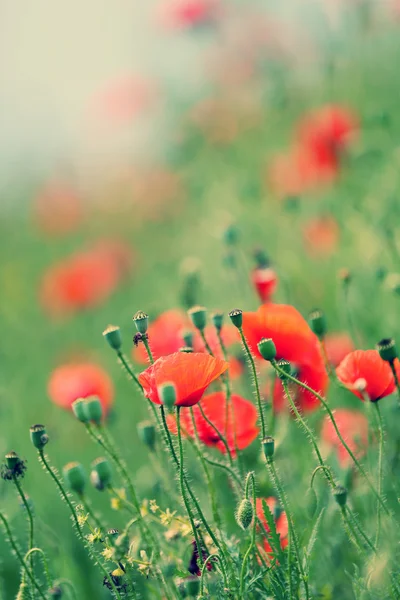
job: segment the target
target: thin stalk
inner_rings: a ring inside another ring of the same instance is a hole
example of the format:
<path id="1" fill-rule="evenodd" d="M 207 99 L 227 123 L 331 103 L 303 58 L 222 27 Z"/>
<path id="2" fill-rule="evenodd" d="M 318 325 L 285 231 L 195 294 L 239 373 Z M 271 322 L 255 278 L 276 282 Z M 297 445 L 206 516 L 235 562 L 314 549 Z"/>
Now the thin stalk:
<path id="1" fill-rule="evenodd" d="M 248 489 L 250 481 L 252 486 L 253 512 L 254 510 L 252 529 L 251 536 L 251 540 L 243 559 L 242 564 L 240 575 L 240 579 L 239 598 L 245 598 L 244 594 L 245 572 L 246 567 L 248 559 L 253 548 L 256 544 L 256 525 L 257 521 L 256 516 L 256 501 L 255 484 L 255 480 L 254 473 L 250 472 L 247 476 L 246 481 L 246 492 L 245 494 L 247 499 L 248 493 Z"/>
<path id="2" fill-rule="evenodd" d="M 13 480 L 15 484 L 21 499 L 27 512 L 29 524 L 29 536 L 28 551 L 32 550 L 34 546 L 34 521 L 32 512 L 22 487 L 17 477 L 13 474 Z M 31 570 L 33 571 L 34 565 L 33 561 L 33 557 L 31 554 L 29 557 L 29 562 Z"/>
<path id="3" fill-rule="evenodd" d="M 153 364 L 154 364 L 154 360 L 148 341 L 148 337 L 147 339 L 146 335 L 142 337 L 142 340 L 149 358 L 150 363 Z"/>
<path id="4" fill-rule="evenodd" d="M 143 389 L 136 375 L 130 365 L 127 359 L 121 350 L 117 350 L 116 353 L 118 358 L 121 362 L 126 371 L 138 387 L 141 392 Z"/>
<path id="5" fill-rule="evenodd" d="M 102 524 L 94 512 L 89 502 L 84 494 L 82 493 L 83 494 L 79 494 L 79 498 L 85 510 L 89 515 L 94 522 L 97 528 L 101 531 L 107 532 L 107 528 L 102 525 Z"/>
<path id="6" fill-rule="evenodd" d="M 32 547 L 25 555 L 24 560 L 26 561 L 27 559 L 32 557 L 33 553 L 37 553 L 41 554 L 44 570 L 47 582 L 48 587 L 50 588 L 52 584 L 52 580 L 48 566 L 48 564 L 46 556 L 43 550 L 42 549 L 37 547 Z"/>
<path id="7" fill-rule="evenodd" d="M 379 441 L 378 466 L 378 493 L 380 497 L 382 493 L 383 462 L 383 447 L 384 443 L 383 426 L 382 416 L 380 411 L 379 402 L 375 402 L 374 405 L 375 406 L 378 423 Z M 381 531 L 381 506 L 379 502 L 377 504 L 377 513 L 375 545 L 378 549 L 379 544 L 379 540 Z"/>
<path id="8" fill-rule="evenodd" d="M 255 386 L 255 392 L 258 408 L 258 412 L 261 425 L 262 439 L 266 438 L 266 430 L 260 391 L 255 362 L 250 349 L 245 338 L 242 327 L 240 327 L 239 332 L 240 332 L 241 340 L 247 355 L 248 359 L 250 363 L 253 377 L 253 381 Z"/>
<path id="9" fill-rule="evenodd" d="M 398 394 L 398 399 L 400 403 L 400 384 L 396 369 L 392 360 L 390 363 L 390 365 Z"/>
<path id="10" fill-rule="evenodd" d="M 233 465 L 233 461 L 231 453 L 227 441 L 224 436 L 215 425 L 207 416 L 204 412 L 203 408 L 202 407 L 200 402 L 198 406 L 202 416 L 209 426 L 213 429 L 220 440 L 223 444 L 225 448 L 230 464 Z"/>
<path id="11" fill-rule="evenodd" d="M 204 592 L 204 588 L 205 576 L 207 572 L 207 567 L 208 563 L 212 560 L 217 560 L 219 563 L 223 578 L 224 584 L 224 588 L 226 589 L 228 588 L 228 584 L 227 580 L 226 573 L 223 562 L 218 554 L 214 553 L 209 555 L 206 559 L 204 563 L 201 571 L 200 586 L 200 592 L 199 596 L 203 598 Z"/>

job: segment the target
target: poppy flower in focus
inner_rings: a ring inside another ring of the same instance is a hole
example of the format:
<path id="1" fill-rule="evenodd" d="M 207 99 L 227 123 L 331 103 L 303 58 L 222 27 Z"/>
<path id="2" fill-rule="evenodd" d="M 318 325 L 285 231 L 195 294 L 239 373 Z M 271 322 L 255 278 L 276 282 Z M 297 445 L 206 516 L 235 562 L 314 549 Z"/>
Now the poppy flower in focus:
<path id="1" fill-rule="evenodd" d="M 326 352 L 328 358 L 329 364 L 335 367 L 339 365 L 341 361 L 345 358 L 345 356 L 351 352 L 355 349 L 353 342 L 351 338 L 347 333 L 343 332 L 344 333 L 329 333 L 324 337 L 324 341 Z"/>
<path id="2" fill-rule="evenodd" d="M 231 454 L 234 458 L 236 451 L 234 434 L 236 431 L 236 445 L 239 450 L 245 449 L 255 440 L 259 432 L 257 425 L 258 416 L 256 408 L 251 402 L 236 394 L 231 396 L 232 404 L 228 409 L 228 419 L 226 423 L 226 397 L 224 392 L 216 392 L 204 396 L 201 401 L 201 408 L 206 416 L 226 439 Z M 208 446 L 215 447 L 223 453 L 226 453 L 226 448 L 215 431 L 207 422 L 202 415 L 198 404 L 193 409 L 196 427 L 200 441 Z M 180 415 L 181 424 L 185 434 L 195 439 L 195 434 L 190 409 L 182 409 Z M 169 427 L 173 433 L 177 434 L 175 417 L 171 416 L 168 420 Z"/>
<path id="3" fill-rule="evenodd" d="M 235 326 L 227 324 L 222 327 L 221 333 L 221 337 L 224 347 L 228 349 L 235 344 L 240 344 L 240 334 Z M 220 359 L 224 358 L 223 352 L 220 346 L 217 334 L 215 328 L 210 325 L 205 328 L 204 333 L 207 341 L 214 355 Z M 243 371 L 243 363 L 233 356 L 229 356 L 228 360 L 229 364 L 229 373 L 231 378 L 234 379 L 240 376 Z M 196 329 L 194 336 L 193 345 L 195 352 L 207 352 L 203 341 L 198 331 Z"/>
<path id="4" fill-rule="evenodd" d="M 148 333 L 149 343 L 154 359 L 178 352 L 184 344 L 182 336 L 182 331 L 186 329 L 190 329 L 190 321 L 185 312 L 175 309 L 162 312 L 154 321 L 150 322 L 147 332 Z M 133 351 L 133 356 L 136 361 L 142 364 L 147 364 L 148 360 L 147 353 L 143 345 L 139 344 Z"/>
<path id="5" fill-rule="evenodd" d="M 86 398 L 92 396 L 97 396 L 101 402 L 104 414 L 108 413 L 113 402 L 114 392 L 113 385 L 111 379 L 102 367 L 94 363 L 83 362 L 79 363 L 64 364 L 57 367 L 52 373 L 48 382 L 48 395 L 53 403 L 65 409 L 70 409 L 73 402 L 79 398 Z"/>
<path id="6" fill-rule="evenodd" d="M 306 384 L 321 395 L 325 396 L 329 382 L 329 378 L 326 371 L 322 357 L 321 355 L 318 361 L 317 359 L 314 364 L 296 366 L 294 372 L 297 379 Z M 288 387 L 293 400 L 300 412 L 310 412 L 316 409 L 319 405 L 319 401 L 314 394 L 294 383 L 288 382 Z M 275 412 L 279 413 L 290 409 L 289 401 L 286 399 L 283 386 L 280 379 L 276 377 L 273 392 L 273 407 Z"/>
<path id="7" fill-rule="evenodd" d="M 334 411 L 334 415 L 337 426 L 343 438 L 353 453 L 359 458 L 364 454 L 368 444 L 368 421 L 365 415 L 357 411 L 345 409 L 338 409 Z M 346 467 L 353 463 L 347 451 L 342 444 L 328 415 L 326 415 L 323 422 L 321 433 L 322 440 L 328 448 L 336 451 L 340 463 L 342 467 Z"/>
<path id="8" fill-rule="evenodd" d="M 36 223 L 39 229 L 46 234 L 53 236 L 65 235 L 77 229 L 83 218 L 83 211 L 82 202 L 80 197 L 70 184 L 60 181 L 52 181 L 41 191 L 34 201 L 33 208 L 33 215 Z"/>
<path id="9" fill-rule="evenodd" d="M 203 353 L 184 353 L 178 352 L 158 359 L 137 377 L 143 388 L 144 395 L 155 404 L 161 404 L 157 389 L 163 383 L 171 383 L 175 384 L 177 397 L 176 406 L 192 406 L 199 402 L 207 387 L 229 368 L 229 364 L 222 360 Z"/>
<path id="10" fill-rule="evenodd" d="M 318 339 L 300 313 L 291 305 L 269 303 L 262 305 L 254 312 L 243 312 L 243 332 L 254 355 L 261 358 L 257 345 L 262 338 L 272 338 L 275 344 L 277 352 L 277 360 L 284 358 L 292 363 L 305 365 L 320 361 L 320 352 Z"/>
<path id="11" fill-rule="evenodd" d="M 218 0 L 171 0 L 165 5 L 161 14 L 161 18 L 165 26 L 169 28 L 179 28 L 183 29 L 212 23 L 216 20 L 218 11 Z"/>
<path id="12" fill-rule="evenodd" d="M 338 245 L 340 230 L 337 222 L 331 215 L 326 215 L 324 216 L 315 218 L 308 221 L 303 228 L 303 240 L 308 253 L 312 256 L 328 256 L 334 253 Z"/>
<path id="13" fill-rule="evenodd" d="M 395 381 L 389 364 L 381 359 L 377 350 L 355 350 L 346 356 L 339 365 L 336 370 L 337 377 L 344 385 L 358 397 L 363 400 L 363 394 L 358 388 L 359 381 L 365 386 L 365 391 L 369 398 L 373 402 L 391 394 L 395 388 Z"/>
<path id="14" fill-rule="evenodd" d="M 270 531 L 268 524 L 264 515 L 263 506 L 263 500 L 265 501 L 274 517 L 276 526 L 276 530 L 279 535 L 282 549 L 286 548 L 288 544 L 288 520 L 285 512 L 279 509 L 278 501 L 273 497 L 263 498 L 265 499 L 257 498 L 256 501 L 256 510 L 257 516 L 263 525 L 264 529 L 268 532 Z M 265 552 L 269 554 L 273 552 L 272 548 L 269 543 L 267 537 L 263 544 Z"/>
<path id="15" fill-rule="evenodd" d="M 256 291 L 261 302 L 264 303 L 269 302 L 271 298 L 276 289 L 278 281 L 277 275 L 273 269 L 269 267 L 264 268 L 260 267 L 256 267 L 256 268 L 252 270 L 251 277 L 252 283 Z"/>

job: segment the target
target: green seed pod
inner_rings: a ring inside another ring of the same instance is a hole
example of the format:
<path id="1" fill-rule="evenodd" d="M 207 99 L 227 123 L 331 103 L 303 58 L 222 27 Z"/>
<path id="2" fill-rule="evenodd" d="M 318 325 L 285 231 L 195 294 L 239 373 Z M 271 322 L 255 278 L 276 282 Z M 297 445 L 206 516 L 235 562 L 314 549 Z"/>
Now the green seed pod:
<path id="1" fill-rule="evenodd" d="M 181 334 L 182 335 L 182 339 L 184 343 L 185 346 L 188 347 L 192 348 L 193 346 L 193 339 L 194 335 L 193 331 L 189 330 L 183 330 Z"/>
<path id="2" fill-rule="evenodd" d="M 110 463 L 107 459 L 103 457 L 99 457 L 92 462 L 91 482 L 97 489 L 102 490 L 108 486 L 111 482 L 112 476 L 112 471 Z"/>
<path id="3" fill-rule="evenodd" d="M 174 383 L 170 382 L 167 382 L 157 387 L 159 397 L 163 405 L 165 405 L 168 409 L 172 409 L 175 404 L 177 399 L 176 392 L 176 388 Z"/>
<path id="4" fill-rule="evenodd" d="M 282 359 L 277 362 L 277 366 L 284 372 L 278 372 L 278 377 L 283 381 L 287 380 L 287 375 L 291 375 L 291 367 L 290 362 L 284 359 Z"/>
<path id="5" fill-rule="evenodd" d="M 148 327 L 148 321 L 149 319 L 147 314 L 142 311 L 137 311 L 133 318 L 134 322 L 138 332 L 142 334 L 146 334 Z"/>
<path id="6" fill-rule="evenodd" d="M 102 419 L 103 413 L 101 402 L 97 396 L 92 396 L 87 398 L 83 406 L 84 413 L 86 417 L 87 421 L 91 421 L 97 424 L 100 424 Z"/>
<path id="7" fill-rule="evenodd" d="M 43 449 L 43 447 L 49 442 L 49 438 L 43 425 L 38 424 L 30 427 L 30 434 L 31 440 L 34 446 L 39 450 Z"/>
<path id="8" fill-rule="evenodd" d="M 229 312 L 229 316 L 233 325 L 239 329 L 241 329 L 243 320 L 243 311 L 240 309 L 234 309 Z"/>
<path id="9" fill-rule="evenodd" d="M 205 307 L 199 306 L 194 306 L 187 311 L 190 319 L 195 328 L 199 330 L 199 331 L 203 331 L 206 325 L 207 319 L 207 311 Z"/>
<path id="10" fill-rule="evenodd" d="M 325 316 L 321 310 L 316 309 L 310 313 L 309 318 L 309 323 L 312 330 L 317 336 L 319 339 L 323 339 L 327 331 L 327 327 L 326 320 Z"/>
<path id="11" fill-rule="evenodd" d="M 237 510 L 236 517 L 237 522 L 242 529 L 245 530 L 249 527 L 253 519 L 254 513 L 253 506 L 250 500 L 244 498 L 240 503 Z"/>
<path id="12" fill-rule="evenodd" d="M 53 600 L 59 600 L 63 595 L 62 590 L 59 586 L 55 586 L 51 588 L 48 591 L 49 598 L 50 598 Z"/>
<path id="13" fill-rule="evenodd" d="M 226 244 L 230 246 L 234 245 L 238 242 L 239 238 L 239 230 L 236 225 L 232 224 L 226 228 L 223 235 L 223 239 Z"/>
<path id="14" fill-rule="evenodd" d="M 275 439 L 269 436 L 265 438 L 264 438 L 262 442 L 262 444 L 264 455 L 267 460 L 273 457 L 275 450 Z"/>
<path id="15" fill-rule="evenodd" d="M 307 514 L 310 519 L 313 519 L 317 511 L 318 507 L 318 497 L 314 489 L 314 488 L 311 487 L 307 490 L 306 495 L 306 508 Z"/>
<path id="16" fill-rule="evenodd" d="M 394 340 L 391 338 L 384 338 L 377 344 L 376 348 L 379 353 L 380 357 L 385 361 L 392 363 L 398 356 L 397 349 Z"/>
<path id="17" fill-rule="evenodd" d="M 20 459 L 19 458 L 16 452 L 12 451 L 5 455 L 6 464 L 8 469 L 13 470 L 17 465 Z"/>
<path id="18" fill-rule="evenodd" d="M 154 425 L 149 421 L 143 421 L 138 424 L 137 428 L 139 436 L 142 442 L 152 451 L 153 451 L 155 447 L 156 437 L 156 430 Z"/>
<path id="19" fill-rule="evenodd" d="M 263 338 L 258 344 L 258 348 L 260 353 L 264 359 L 264 360 L 269 361 L 273 361 L 276 357 L 276 353 L 277 353 L 275 344 L 271 338 L 265 339 L 267 338 Z"/>
<path id="20" fill-rule="evenodd" d="M 188 346 L 184 346 L 180 348 L 179 347 L 179 352 L 188 353 L 193 353 L 194 351 L 192 347 Z"/>
<path id="21" fill-rule="evenodd" d="M 187 595 L 194 598 L 197 597 L 199 592 L 200 586 L 199 578 L 197 577 L 191 577 L 186 580 L 185 584 L 186 590 Z"/>
<path id="22" fill-rule="evenodd" d="M 122 343 L 121 329 L 117 326 L 109 325 L 103 332 L 104 337 L 112 349 L 117 351 L 121 349 Z"/>
<path id="23" fill-rule="evenodd" d="M 340 507 L 344 507 L 346 505 L 347 499 L 347 489 L 342 486 L 338 485 L 338 487 L 337 485 L 333 491 L 333 493 L 334 497 L 337 503 Z"/>
<path id="24" fill-rule="evenodd" d="M 221 312 L 217 312 L 217 311 L 212 313 L 211 318 L 213 324 L 215 328 L 218 332 L 220 332 L 222 328 L 224 318 L 224 314 Z"/>
<path id="25" fill-rule="evenodd" d="M 270 261 L 266 253 L 263 249 L 259 248 L 256 248 L 253 253 L 254 258 L 256 263 L 256 266 L 260 268 L 268 268 L 270 265 Z"/>
<path id="26" fill-rule="evenodd" d="M 75 416 L 78 420 L 84 423 L 88 423 L 88 419 L 86 415 L 85 408 L 86 399 L 82 398 L 79 398 L 72 403 L 72 409 Z"/>
<path id="27" fill-rule="evenodd" d="M 86 483 L 86 475 L 83 467 L 80 463 L 76 462 L 71 462 L 64 466 L 63 471 L 63 476 L 66 482 L 70 489 L 79 495 L 83 493 Z"/>

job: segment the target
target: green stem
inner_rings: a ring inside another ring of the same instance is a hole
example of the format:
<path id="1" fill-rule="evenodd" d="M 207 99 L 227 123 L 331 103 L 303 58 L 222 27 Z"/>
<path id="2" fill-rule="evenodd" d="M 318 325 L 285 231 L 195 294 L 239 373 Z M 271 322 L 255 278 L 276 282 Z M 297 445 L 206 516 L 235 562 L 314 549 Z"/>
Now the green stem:
<path id="1" fill-rule="evenodd" d="M 207 455 L 202 455 L 204 456 L 204 460 L 209 464 L 215 467 L 223 469 L 230 475 L 235 482 L 241 492 L 243 489 L 243 485 L 239 475 L 234 471 L 235 470 L 224 463 L 210 459 Z"/>
<path id="2" fill-rule="evenodd" d="M 34 521 L 32 512 L 27 499 L 18 478 L 14 474 L 13 479 L 19 494 L 23 503 L 28 515 L 29 525 L 29 538 L 28 551 L 32 550 L 34 546 Z M 29 561 L 32 572 L 34 567 L 33 561 L 33 557 L 34 556 L 30 555 L 30 559 Z"/>
<path id="3" fill-rule="evenodd" d="M 106 532 L 107 528 L 102 525 L 102 524 L 94 512 L 89 502 L 84 494 L 82 493 L 83 494 L 79 494 L 79 498 L 85 510 L 89 515 L 94 522 L 97 528 L 101 531 Z"/>
<path id="4" fill-rule="evenodd" d="M 82 540 L 84 539 L 82 531 L 79 524 L 77 515 L 75 509 L 70 500 L 67 493 L 64 488 L 61 482 L 55 473 L 53 469 L 49 464 L 43 451 L 43 449 L 39 449 L 38 452 L 41 461 L 52 478 L 57 486 L 62 497 L 68 506 L 73 518 L 75 525 L 77 529 L 78 533 Z"/>
<path id="5" fill-rule="evenodd" d="M 73 599 L 73 600 L 77 600 L 77 595 L 74 587 L 72 583 L 72 582 L 67 579 L 63 578 L 61 578 L 54 582 L 54 585 L 59 585 L 57 586 L 65 585 L 67 586 L 70 592 Z"/>
<path id="6" fill-rule="evenodd" d="M 395 368 L 393 360 L 392 362 L 391 360 L 390 365 L 391 369 L 394 379 L 396 387 L 398 394 L 398 399 L 400 403 L 400 384 L 399 379 L 397 375 L 397 372 Z"/>
<path id="7" fill-rule="evenodd" d="M 128 374 L 138 387 L 141 392 L 143 389 L 136 375 L 130 365 L 127 359 L 121 350 L 117 350 L 116 353 L 123 366 Z"/>
<path id="8" fill-rule="evenodd" d="M 11 545 L 24 571 L 31 582 L 36 589 L 40 597 L 44 600 L 46 600 L 46 598 L 38 584 L 33 574 L 28 567 L 13 537 L 8 523 L 4 515 L 0 511 L 0 519 L 5 527 L 8 538 Z"/>
<path id="9" fill-rule="evenodd" d="M 204 329 L 200 329 L 199 332 L 202 340 L 208 353 L 212 356 L 214 356 L 214 354 L 205 336 Z"/>
<path id="10" fill-rule="evenodd" d="M 245 338 L 242 327 L 239 330 L 243 346 L 244 346 L 246 353 L 250 363 L 255 387 L 256 398 L 258 407 L 258 411 L 261 424 L 262 439 L 266 438 L 266 430 L 260 391 L 257 373 L 256 369 L 255 362 L 250 349 Z"/>
<path id="11" fill-rule="evenodd" d="M 384 442 L 383 427 L 383 423 L 379 405 L 379 402 L 375 402 L 374 404 L 376 411 L 378 423 L 379 441 L 378 468 L 378 493 L 380 497 L 382 493 L 383 460 L 383 446 Z M 375 541 L 375 545 L 378 549 L 381 529 L 381 506 L 379 502 L 377 504 L 377 524 Z"/>
<path id="12" fill-rule="evenodd" d="M 227 441 L 223 435 L 215 425 L 207 416 L 204 411 L 200 403 L 199 402 L 198 406 L 201 414 L 204 419 L 207 423 L 214 431 L 224 446 L 231 466 L 233 465 L 233 461 L 231 453 Z"/>
<path id="13" fill-rule="evenodd" d="M 256 543 L 256 525 L 257 521 L 256 516 L 256 502 L 255 485 L 255 481 L 254 472 L 249 472 L 246 479 L 245 491 L 246 499 L 248 496 L 248 489 L 251 481 L 252 486 L 253 506 L 253 512 L 254 510 L 252 529 L 251 540 L 248 548 L 244 556 L 242 564 L 240 576 L 239 598 L 246 598 L 243 594 L 244 590 L 245 576 L 245 571 L 247 562 L 251 552 Z"/>
<path id="14" fill-rule="evenodd" d="M 228 585 L 225 568 L 224 567 L 223 562 L 218 554 L 214 553 L 209 555 L 206 559 L 204 563 L 201 571 L 200 586 L 200 592 L 199 596 L 203 598 L 204 592 L 204 586 L 205 576 L 207 572 L 207 567 L 208 563 L 212 560 L 218 560 L 223 577 L 224 584 L 224 588 L 227 589 Z"/>
<path id="15" fill-rule="evenodd" d="M 36 547 L 32 547 L 25 555 L 24 560 L 26 561 L 27 559 L 32 557 L 33 553 L 40 553 L 42 558 L 43 565 L 46 577 L 48 587 L 50 588 L 52 584 L 52 579 L 49 571 L 48 564 L 46 556 L 44 552 L 41 548 Z"/>
<path id="16" fill-rule="evenodd" d="M 148 337 L 147 339 L 146 335 L 142 337 L 142 340 L 149 358 L 150 363 L 153 364 L 154 364 L 154 360 L 148 341 Z"/>

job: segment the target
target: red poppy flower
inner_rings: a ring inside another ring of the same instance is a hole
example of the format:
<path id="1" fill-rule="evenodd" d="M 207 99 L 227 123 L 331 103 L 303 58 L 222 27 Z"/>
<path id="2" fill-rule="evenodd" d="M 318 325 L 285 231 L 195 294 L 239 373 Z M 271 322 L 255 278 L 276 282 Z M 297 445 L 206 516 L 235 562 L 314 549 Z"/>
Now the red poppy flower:
<path id="1" fill-rule="evenodd" d="M 252 351 L 256 356 L 261 357 L 257 347 L 258 342 L 263 338 L 273 338 L 277 351 L 277 359 L 284 358 L 291 362 L 303 365 L 313 364 L 316 360 L 320 361 L 319 341 L 310 328 L 307 322 L 293 306 L 289 305 L 271 303 L 261 305 L 256 312 L 243 312 L 243 331 Z"/>
<path id="2" fill-rule="evenodd" d="M 357 411 L 345 409 L 338 409 L 334 411 L 334 415 L 337 426 L 343 438 L 354 454 L 359 458 L 364 454 L 368 444 L 368 421 L 364 414 Z M 336 432 L 331 420 L 327 415 L 324 419 L 321 432 L 321 436 L 324 443 L 331 449 L 336 451 L 341 466 L 344 467 L 351 465 L 352 461 L 347 451 L 342 444 Z"/>
<path id="3" fill-rule="evenodd" d="M 258 518 L 267 532 L 271 531 L 270 530 L 264 515 L 263 506 L 263 500 L 265 501 L 275 518 L 276 530 L 279 535 L 282 549 L 286 548 L 288 544 L 288 520 L 285 512 L 279 512 L 279 515 L 275 516 L 278 508 L 278 503 L 275 497 L 269 497 L 264 499 L 258 498 L 256 500 L 256 512 Z M 264 550 L 269 554 L 273 552 L 267 538 L 264 541 Z"/>
<path id="4" fill-rule="evenodd" d="M 65 364 L 58 367 L 53 371 L 48 382 L 48 393 L 51 401 L 65 409 L 70 409 L 72 404 L 76 399 L 96 396 L 100 399 L 105 415 L 112 405 L 114 393 L 112 381 L 106 372 L 96 363 L 84 363 L 77 363 Z"/>
<path id="5" fill-rule="evenodd" d="M 259 432 L 257 425 L 258 414 L 255 406 L 247 400 L 236 394 L 232 395 L 232 406 L 228 410 L 228 420 L 226 429 L 226 397 L 224 392 L 215 392 L 203 397 L 201 401 L 201 407 L 205 415 L 224 436 L 232 456 L 235 456 L 235 431 L 237 448 L 241 450 L 249 446 L 256 438 Z M 222 453 L 226 453 L 226 448 L 214 430 L 207 422 L 202 415 L 198 405 L 193 408 L 196 427 L 199 438 L 205 445 L 218 448 Z M 181 409 L 181 423 L 186 435 L 195 438 L 195 434 L 190 409 Z M 168 424 L 172 432 L 176 435 L 176 422 L 174 417 L 170 417 Z"/>
<path id="6" fill-rule="evenodd" d="M 81 199 L 76 191 L 70 184 L 60 181 L 53 181 L 48 183 L 35 200 L 33 205 L 34 217 L 38 227 L 42 231 L 47 234 L 56 236 L 65 235 L 75 230 L 80 224 L 83 218 L 83 211 Z"/>
<path id="7" fill-rule="evenodd" d="M 158 393 L 158 387 L 164 383 L 171 382 L 175 384 L 177 395 L 176 406 L 191 406 L 199 402 L 207 387 L 230 367 L 227 362 L 203 353 L 182 353 L 178 352 L 158 359 L 142 373 L 138 377 L 143 389 L 145 396 L 155 404 L 161 404 Z"/>
<path id="8" fill-rule="evenodd" d="M 155 93 L 151 83 L 131 74 L 128 74 L 107 83 L 105 87 L 95 94 L 90 107 L 90 118 L 96 117 L 98 122 L 116 125 L 125 125 L 130 123 L 140 113 L 151 104 L 154 99 Z"/>
<path id="9" fill-rule="evenodd" d="M 394 378 L 388 363 L 382 360 L 377 350 L 356 350 L 347 355 L 336 369 L 336 373 L 339 380 L 358 397 L 363 399 L 362 392 L 355 388 L 357 380 L 364 380 L 365 384 L 365 391 L 372 402 L 376 401 L 391 394 L 395 388 Z"/>
<path id="10" fill-rule="evenodd" d="M 252 270 L 251 279 L 254 287 L 258 295 L 261 302 L 264 303 L 268 302 L 271 298 L 276 289 L 278 281 L 277 276 L 275 272 L 272 268 L 262 268 L 258 267 Z"/>
<path id="11" fill-rule="evenodd" d="M 354 350 L 354 345 L 352 340 L 347 333 L 343 332 L 344 333 L 328 333 L 324 339 L 325 347 L 329 363 L 335 367 L 339 365 L 341 361 L 345 358 L 345 356 Z"/>
<path id="12" fill-rule="evenodd" d="M 148 331 L 149 343 L 154 359 L 174 353 L 178 352 L 180 348 L 184 345 L 182 334 L 183 330 L 192 328 L 190 322 L 185 312 L 176 309 L 172 309 L 164 312 L 149 324 Z M 143 345 L 139 345 L 138 347 L 133 349 L 133 356 L 136 361 L 143 364 L 148 363 L 148 358 L 147 353 Z"/>
<path id="13" fill-rule="evenodd" d="M 303 365 L 297 366 L 296 377 L 302 382 L 306 384 L 314 390 L 324 396 L 328 387 L 329 381 L 322 358 L 322 357 L 312 365 Z M 315 395 L 296 384 L 288 382 L 288 385 L 291 396 L 300 412 L 310 412 L 314 410 L 319 406 L 319 402 Z M 280 379 L 276 377 L 273 394 L 273 407 L 275 412 L 279 413 L 290 409 L 289 401 L 285 397 L 283 385 Z"/>
<path id="14" fill-rule="evenodd" d="M 327 256 L 333 254 L 337 248 L 339 240 L 339 227 L 337 221 L 331 216 L 327 215 L 309 220 L 303 228 L 303 237 L 305 246 L 308 253 L 312 256 L 320 257 L 321 256 Z"/>
<path id="15" fill-rule="evenodd" d="M 162 19 L 166 26 L 177 28 L 186 28 L 205 24 L 214 21 L 217 15 L 217 0 L 172 0 L 165 8 L 162 15 Z"/>

